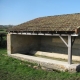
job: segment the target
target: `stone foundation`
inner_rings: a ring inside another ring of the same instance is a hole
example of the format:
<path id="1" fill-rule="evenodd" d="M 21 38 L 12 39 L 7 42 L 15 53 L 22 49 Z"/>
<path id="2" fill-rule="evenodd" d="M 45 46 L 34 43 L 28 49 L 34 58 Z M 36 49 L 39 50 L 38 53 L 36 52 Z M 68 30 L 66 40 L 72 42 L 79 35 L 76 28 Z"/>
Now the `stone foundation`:
<path id="1" fill-rule="evenodd" d="M 76 72 L 80 72 L 80 64 L 72 64 L 70 65 L 66 62 L 65 62 L 54 60 L 43 58 L 31 56 L 17 53 L 15 54 L 10 54 L 8 55 L 17 59 L 19 59 L 23 61 L 27 61 L 32 63 L 36 63 L 43 68 L 49 69 L 52 70 L 60 71 L 67 72 L 71 72 L 75 73 Z"/>

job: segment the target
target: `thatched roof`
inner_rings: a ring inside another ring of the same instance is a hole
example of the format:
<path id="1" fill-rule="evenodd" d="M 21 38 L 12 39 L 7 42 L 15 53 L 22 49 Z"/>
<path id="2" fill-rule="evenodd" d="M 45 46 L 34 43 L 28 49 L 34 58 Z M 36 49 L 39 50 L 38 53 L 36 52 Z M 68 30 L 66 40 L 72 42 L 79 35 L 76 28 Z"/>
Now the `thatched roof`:
<path id="1" fill-rule="evenodd" d="M 21 24 L 11 28 L 12 29 L 7 30 L 10 31 L 54 31 L 52 32 L 57 31 L 75 31 L 73 32 L 78 31 L 80 30 L 78 30 L 80 27 L 80 13 L 75 13 L 77 14 L 70 14 L 62 15 L 50 16 L 37 18 L 27 22 Z"/>

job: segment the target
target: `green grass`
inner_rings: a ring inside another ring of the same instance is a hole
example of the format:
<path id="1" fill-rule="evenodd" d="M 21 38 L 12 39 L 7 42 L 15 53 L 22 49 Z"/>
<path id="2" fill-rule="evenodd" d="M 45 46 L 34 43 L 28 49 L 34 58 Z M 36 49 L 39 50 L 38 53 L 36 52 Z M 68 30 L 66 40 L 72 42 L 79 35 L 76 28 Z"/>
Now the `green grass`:
<path id="1" fill-rule="evenodd" d="M 0 49 L 0 80 L 80 80 L 80 73 L 74 73 L 62 72 L 50 71 L 46 71 L 41 69 L 37 69 L 31 68 L 35 65 L 37 64 L 32 64 L 28 62 L 24 62 L 13 58 L 7 56 L 7 50 L 5 49 Z M 30 67 L 27 65 L 32 65 Z"/>

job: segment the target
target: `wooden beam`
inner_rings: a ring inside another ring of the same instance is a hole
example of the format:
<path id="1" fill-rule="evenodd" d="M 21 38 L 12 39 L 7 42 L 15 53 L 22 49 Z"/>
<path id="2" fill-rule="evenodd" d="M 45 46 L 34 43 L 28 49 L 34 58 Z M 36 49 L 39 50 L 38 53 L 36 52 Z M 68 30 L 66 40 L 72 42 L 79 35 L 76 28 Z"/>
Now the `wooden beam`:
<path id="1" fill-rule="evenodd" d="M 10 32 L 10 34 L 16 34 L 29 35 L 44 35 L 44 33 L 37 33 L 25 32 L 26 33 L 20 32 L 16 33 L 14 32 Z M 45 33 L 46 36 L 68 36 L 70 34 L 55 34 Z M 71 34 L 71 36 L 78 36 L 78 34 Z"/>
<path id="2" fill-rule="evenodd" d="M 72 47 L 75 41 L 76 37 L 76 36 L 74 36 L 72 40 Z"/>
<path id="3" fill-rule="evenodd" d="M 72 36 L 70 35 L 68 35 L 68 64 L 72 64 Z"/>
<path id="4" fill-rule="evenodd" d="M 59 35 L 60 38 L 64 43 L 68 48 L 68 44 L 67 43 L 62 36 Z"/>

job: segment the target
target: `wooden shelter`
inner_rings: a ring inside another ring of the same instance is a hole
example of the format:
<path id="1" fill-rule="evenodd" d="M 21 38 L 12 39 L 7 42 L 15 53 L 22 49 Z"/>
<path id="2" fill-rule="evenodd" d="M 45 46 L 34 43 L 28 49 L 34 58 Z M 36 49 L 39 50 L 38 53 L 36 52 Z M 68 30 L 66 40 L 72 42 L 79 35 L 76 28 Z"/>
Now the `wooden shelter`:
<path id="1" fill-rule="evenodd" d="M 8 29 L 8 34 L 23 35 L 35 35 L 42 36 L 40 35 L 47 36 L 59 36 L 60 38 L 67 47 L 68 49 L 68 63 L 71 64 L 72 62 L 72 47 L 76 38 L 76 37 L 80 35 L 80 13 L 75 13 L 77 14 L 69 14 L 63 15 L 49 16 L 37 18 L 32 20 L 18 25 Z M 68 42 L 66 42 L 64 38 L 63 37 L 63 36 L 67 36 L 68 38 Z"/>

